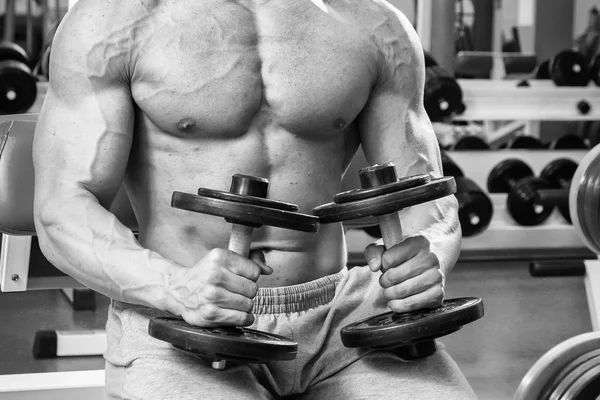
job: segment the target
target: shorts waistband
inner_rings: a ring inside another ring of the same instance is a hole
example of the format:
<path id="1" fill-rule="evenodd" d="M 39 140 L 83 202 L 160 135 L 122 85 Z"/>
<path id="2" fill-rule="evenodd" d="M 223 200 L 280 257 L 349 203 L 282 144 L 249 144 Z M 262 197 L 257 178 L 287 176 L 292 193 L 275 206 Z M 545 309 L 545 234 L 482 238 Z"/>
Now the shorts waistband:
<path id="1" fill-rule="evenodd" d="M 347 272 L 347 267 L 340 271 L 340 272 L 317 279 L 313 281 L 295 285 L 271 288 L 260 288 L 255 298 L 252 313 L 257 314 L 280 314 L 300 312 L 328 304 L 334 298 L 337 285 L 342 279 Z"/>

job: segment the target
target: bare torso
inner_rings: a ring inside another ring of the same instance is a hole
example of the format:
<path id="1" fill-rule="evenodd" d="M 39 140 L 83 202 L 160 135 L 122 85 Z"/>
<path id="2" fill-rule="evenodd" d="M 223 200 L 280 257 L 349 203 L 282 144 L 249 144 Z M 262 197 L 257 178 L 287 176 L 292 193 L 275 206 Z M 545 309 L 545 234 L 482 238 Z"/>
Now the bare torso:
<path id="1" fill-rule="evenodd" d="M 329 3 L 329 14 L 316 0 L 268 1 L 181 0 L 149 2 L 133 26 L 119 31 L 102 52 L 110 52 L 110 43 L 117 47 L 120 40 L 126 39 L 133 44 L 130 55 L 131 91 L 136 107 L 134 140 L 126 175 L 126 187 L 140 224 L 140 243 L 183 265 L 192 266 L 212 248 L 227 246 L 228 225 L 221 219 L 170 208 L 172 191 L 196 192 L 198 186 L 228 191 L 232 175 L 238 172 L 270 179 L 270 198 L 298 204 L 301 212 L 310 213 L 315 206 L 329 202 L 340 188 L 341 177 L 359 144 L 355 120 L 366 103 L 377 74 L 377 51 L 368 34 L 347 21 L 363 6 L 351 0 Z M 259 280 L 261 286 L 279 286 L 306 282 L 344 268 L 346 252 L 341 225 L 323 225 L 317 234 L 265 227 L 254 232 L 253 248 L 265 250 L 266 261 L 276 272 Z"/>

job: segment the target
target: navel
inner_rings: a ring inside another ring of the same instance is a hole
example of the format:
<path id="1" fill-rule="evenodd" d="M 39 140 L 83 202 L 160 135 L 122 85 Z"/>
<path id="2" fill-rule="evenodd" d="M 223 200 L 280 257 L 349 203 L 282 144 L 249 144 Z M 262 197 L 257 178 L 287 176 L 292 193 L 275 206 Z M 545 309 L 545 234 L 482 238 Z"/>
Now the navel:
<path id="1" fill-rule="evenodd" d="M 187 133 L 193 131 L 196 125 L 196 121 L 192 118 L 184 118 L 177 123 L 177 129 L 182 132 Z"/>

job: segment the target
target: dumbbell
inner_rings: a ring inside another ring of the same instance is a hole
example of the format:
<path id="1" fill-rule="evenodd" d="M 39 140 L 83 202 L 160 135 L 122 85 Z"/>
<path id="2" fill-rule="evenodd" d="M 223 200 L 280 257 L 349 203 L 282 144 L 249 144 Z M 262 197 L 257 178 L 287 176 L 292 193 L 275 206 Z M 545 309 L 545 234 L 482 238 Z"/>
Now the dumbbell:
<path id="1" fill-rule="evenodd" d="M 336 194 L 333 202 L 314 208 L 313 213 L 318 216 L 321 224 L 335 223 L 360 218 L 366 216 L 374 216 L 378 218 L 384 244 L 387 250 L 403 240 L 403 233 L 398 211 L 403 209 L 456 193 L 456 186 L 452 177 L 434 179 L 427 175 L 418 175 L 397 180 L 394 164 L 389 163 L 364 168 L 359 171 L 361 189 L 356 189 Z M 484 312 L 481 298 L 458 298 L 446 300 L 439 308 L 403 313 L 388 312 L 362 320 L 344 327 L 341 331 L 341 340 L 346 347 L 387 349 L 406 359 L 419 359 L 433 354 L 437 351 L 435 339 L 455 332 L 465 325 L 482 317 Z"/>
<path id="2" fill-rule="evenodd" d="M 572 223 L 569 208 L 569 192 L 572 179 L 578 167 L 577 163 L 569 159 L 561 158 L 551 162 L 540 172 L 540 177 L 551 184 L 551 188 L 543 190 L 536 191 L 536 203 L 544 206 L 551 207 L 556 206 L 561 214 L 567 222 Z"/>
<path id="3" fill-rule="evenodd" d="M 28 65 L 29 61 L 26 52 L 19 46 L 14 43 L 8 42 L 0 42 L 0 113 L 7 114 L 23 113 L 30 109 L 37 97 L 37 87 L 36 80 L 31 71 Z"/>
<path id="4" fill-rule="evenodd" d="M 532 226 L 541 224 L 550 216 L 553 210 L 553 206 L 538 204 L 536 201 L 536 192 L 540 190 L 552 188 L 551 184 L 544 179 L 535 177 L 531 168 L 523 161 L 516 159 L 506 159 L 495 166 L 489 174 L 487 182 L 487 188 L 489 193 L 508 193 L 506 206 L 512 218 L 519 224 L 525 226 Z"/>
<path id="5" fill-rule="evenodd" d="M 267 199 L 269 184 L 269 180 L 245 175 L 237 174 L 232 177 L 231 190 L 227 192 L 204 188 L 200 188 L 197 195 L 177 191 L 172 194 L 171 207 L 189 211 L 223 217 L 231 224 L 231 232 L 228 249 L 243 256 L 249 256 L 253 230 L 264 225 L 307 232 L 317 232 L 318 226 L 318 217 L 299 213 L 296 205 Z M 170 343 L 173 348 L 210 360 L 213 369 L 224 369 L 228 361 L 251 363 L 261 363 L 277 360 L 291 360 L 295 358 L 297 350 L 297 343 L 285 337 L 265 332 L 239 327 L 226 327 L 204 328 L 191 325 L 178 317 L 154 317 L 150 322 L 148 330 L 151 337 Z"/>
<path id="6" fill-rule="evenodd" d="M 456 151 L 461 151 L 484 150 L 490 150 L 490 145 L 483 139 L 477 136 L 471 135 L 467 136 L 463 136 L 458 140 L 451 146 L 451 150 Z"/>
<path id="7" fill-rule="evenodd" d="M 550 79 L 558 86 L 587 86 L 590 79 L 590 75 L 587 62 L 585 56 L 576 50 L 567 49 L 560 52 L 553 56 L 550 60 L 542 62 L 538 67 L 536 73 L 536 79 Z"/>
<path id="8" fill-rule="evenodd" d="M 462 236 L 467 237 L 474 236 L 483 232 L 489 225 L 493 216 L 493 205 L 489 197 L 476 182 L 464 176 L 463 172 L 457 164 L 444 152 L 441 153 L 443 171 L 445 176 L 450 176 L 454 177 L 457 189 L 455 195 L 459 205 L 458 215 L 462 230 Z"/>
<path id="9" fill-rule="evenodd" d="M 426 72 L 424 94 L 424 107 L 429 117 L 432 122 L 441 122 L 455 113 L 460 113 L 464 112 L 463 98 L 462 91 L 455 78 L 447 71 L 438 65 L 436 61 L 432 58 L 430 54 L 425 53 L 425 60 Z"/>

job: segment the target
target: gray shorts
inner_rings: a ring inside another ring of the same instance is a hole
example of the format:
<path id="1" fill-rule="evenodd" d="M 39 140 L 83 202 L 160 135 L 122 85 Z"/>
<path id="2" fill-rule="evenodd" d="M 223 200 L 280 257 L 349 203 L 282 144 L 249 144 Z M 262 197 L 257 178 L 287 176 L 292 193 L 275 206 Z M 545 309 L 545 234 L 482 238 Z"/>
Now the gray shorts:
<path id="1" fill-rule="evenodd" d="M 254 311 L 256 318 L 252 328 L 285 336 L 299 343 L 296 360 L 257 364 L 233 364 L 223 371 L 214 370 L 203 360 L 171 348 L 169 344 L 150 337 L 147 332 L 149 318 L 166 314 L 146 307 L 134 306 L 114 301 L 111 306 L 107 324 L 108 348 L 106 354 L 106 388 L 110 399 L 164 400 L 169 399 L 275 399 L 283 397 L 297 399 L 428 399 L 465 400 L 477 398 L 457 366 L 440 343 L 436 355 L 417 361 L 406 361 L 391 353 L 366 349 L 350 349 L 342 345 L 339 330 L 350 323 L 388 310 L 378 282 L 379 275 L 366 268 L 357 267 L 304 284 L 278 288 L 261 288 L 255 300 Z"/>

